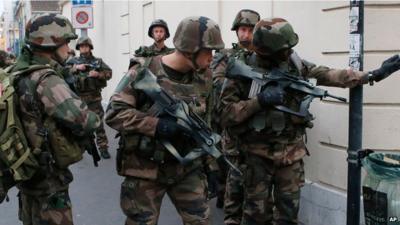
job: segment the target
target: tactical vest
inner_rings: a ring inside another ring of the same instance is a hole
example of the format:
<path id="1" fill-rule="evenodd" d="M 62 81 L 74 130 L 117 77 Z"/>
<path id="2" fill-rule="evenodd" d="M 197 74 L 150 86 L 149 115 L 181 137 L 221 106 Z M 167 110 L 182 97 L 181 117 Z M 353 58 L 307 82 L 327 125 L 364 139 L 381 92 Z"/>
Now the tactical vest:
<path id="1" fill-rule="evenodd" d="M 82 94 L 94 92 L 100 92 L 102 88 L 106 87 L 107 83 L 106 79 L 101 79 L 90 77 L 88 77 L 90 71 L 92 70 L 101 71 L 102 69 L 102 59 L 93 57 L 89 59 L 88 58 L 80 57 L 75 57 L 67 61 L 68 66 L 69 65 L 82 64 L 86 64 L 88 68 L 84 71 L 78 71 L 78 74 L 75 75 L 76 83 L 75 83 L 78 93 Z"/>
<path id="2" fill-rule="evenodd" d="M 302 118 L 279 111 L 275 109 L 266 109 L 252 116 L 247 122 L 234 127 L 229 128 L 231 132 L 238 134 L 242 134 L 240 141 L 247 143 L 269 143 L 271 149 L 280 150 L 284 148 L 287 144 L 297 143 L 305 134 L 305 129 L 312 126 L 311 120 L 313 119 L 312 116 L 309 118 Z M 290 62 L 288 68 L 285 69 L 292 75 L 298 76 L 305 80 L 304 73 L 304 66 L 301 59 L 297 55 L 293 54 L 290 58 Z M 294 111 L 299 111 L 300 104 L 305 96 L 301 94 L 286 90 L 286 96 L 284 100 L 286 106 Z M 243 81 L 247 90 L 249 90 L 249 94 L 248 98 L 254 98 L 262 89 L 255 88 L 256 83 L 249 80 Z M 261 71 L 267 72 L 267 70 L 257 66 L 255 55 L 254 53 L 252 56 L 248 58 L 248 64 L 259 69 Z"/>
<path id="3" fill-rule="evenodd" d="M 150 58 L 146 58 L 145 63 L 138 67 L 137 70 L 145 67 L 150 69 L 157 77 L 157 80 L 161 87 L 175 97 L 184 100 L 192 108 L 195 113 L 204 118 L 209 118 L 209 112 L 204 111 L 208 108 L 206 106 L 209 96 L 211 85 L 211 74 L 207 73 L 205 76 L 195 73 L 191 81 L 178 82 L 173 80 L 168 76 L 163 68 L 161 60 L 162 55 Z M 129 163 L 125 161 L 126 157 L 122 157 L 125 155 L 133 154 L 150 160 L 158 164 L 172 161 L 177 162 L 173 156 L 165 150 L 163 146 L 155 139 L 140 134 L 124 133 L 120 133 L 120 148 L 122 149 L 123 155 L 116 156 L 121 158 L 117 169 L 119 172 L 125 170 Z M 138 92 L 137 107 L 141 112 L 146 112 L 150 115 L 154 114 L 153 103 L 143 92 Z M 178 149 L 190 150 L 194 147 L 192 142 L 188 140 L 180 139 L 171 141 L 172 144 Z"/>

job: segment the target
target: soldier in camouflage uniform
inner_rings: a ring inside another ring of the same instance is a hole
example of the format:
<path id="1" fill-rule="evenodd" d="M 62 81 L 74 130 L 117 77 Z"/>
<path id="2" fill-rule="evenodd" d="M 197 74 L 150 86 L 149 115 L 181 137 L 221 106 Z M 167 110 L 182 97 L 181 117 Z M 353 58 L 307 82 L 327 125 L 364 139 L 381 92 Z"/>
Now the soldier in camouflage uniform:
<path id="1" fill-rule="evenodd" d="M 151 24 L 148 30 L 148 36 L 154 40 L 154 43 L 150 46 L 141 46 L 140 48 L 135 51 L 135 57 L 150 57 L 158 55 L 165 55 L 170 53 L 174 51 L 174 49 L 170 48 L 165 45 L 165 40 L 169 38 L 170 35 L 167 23 L 164 20 L 160 19 L 155 19 Z"/>
<path id="2" fill-rule="evenodd" d="M 304 166 L 302 158 L 308 153 L 303 138 L 305 134 L 305 128 L 312 128 L 311 117 L 302 118 L 276 110 L 274 105 L 284 105 L 298 112 L 303 95 L 292 91 L 284 90 L 278 86 L 269 86 L 256 93 L 250 91 L 257 83 L 248 79 L 240 79 L 230 78 L 226 83 L 221 95 L 221 124 L 231 133 L 239 136 L 239 147 L 245 154 L 245 163 L 246 167 L 244 181 L 245 198 L 241 225 L 257 225 L 276 224 L 281 225 L 298 224 L 297 216 L 299 208 L 300 189 L 304 183 Z M 253 36 L 253 44 L 255 53 L 248 57 L 248 64 L 260 71 L 268 72 L 274 67 L 305 80 L 314 77 L 317 81 L 317 85 L 321 85 L 352 88 L 357 85 L 367 83 L 371 76 L 363 72 L 348 70 L 332 69 L 322 66 L 317 66 L 299 58 L 292 49 L 298 42 L 298 38 L 291 25 L 285 20 L 280 18 L 262 19 L 255 25 Z M 380 69 L 371 73 L 379 76 L 392 73 L 400 67 L 400 61 L 398 56 L 386 60 Z M 269 203 L 272 195 L 273 204 Z M 227 69 L 227 76 L 231 73 Z M 272 212 L 275 206 L 275 213 Z"/>
<path id="3" fill-rule="evenodd" d="M 173 42 L 177 50 L 168 55 L 147 58 L 140 64 L 133 66 L 120 82 L 110 101 L 106 114 L 106 124 L 120 132 L 120 147 L 117 153 L 117 165 L 118 173 L 126 178 L 121 187 L 121 208 L 127 217 L 126 225 L 152 225 L 157 224 L 162 199 L 166 193 L 174 204 L 183 220 L 183 225 L 202 225 L 209 224 L 209 208 L 207 198 L 207 183 L 206 170 L 214 170 L 208 166 L 210 162 L 209 157 L 200 157 L 185 165 L 180 164 L 161 144 L 159 140 L 168 139 L 181 153 L 186 152 L 193 148 L 192 141 L 188 139 L 181 127 L 170 117 L 155 117 L 154 112 L 154 106 L 152 101 L 145 93 L 134 88 L 137 77 L 146 67 L 157 76 L 157 81 L 163 89 L 172 95 L 187 102 L 195 113 L 210 121 L 210 91 L 212 87 L 212 74 L 208 68 L 212 58 L 212 50 L 222 49 L 224 46 L 218 25 L 210 19 L 205 17 L 188 17 L 181 21 L 177 29 Z"/>
<path id="4" fill-rule="evenodd" d="M 76 45 L 76 50 L 80 51 L 80 57 L 74 57 L 66 62 L 70 68 L 70 72 L 76 77 L 76 86 L 78 94 L 83 101 L 88 105 L 89 109 L 93 111 L 103 120 L 104 114 L 104 110 L 101 102 L 102 100 L 101 91 L 107 84 L 107 80 L 111 79 L 112 75 L 112 71 L 108 65 L 100 58 L 94 57 L 92 53 L 93 47 L 91 39 L 87 37 L 80 37 Z M 105 130 L 102 122 L 100 127 L 96 132 L 96 142 L 102 158 L 109 159 L 110 155 L 108 151 L 108 142 Z"/>
<path id="5" fill-rule="evenodd" d="M 238 43 L 233 43 L 232 48 L 222 50 L 215 54 L 212 64 L 215 96 L 215 106 L 219 104 L 220 91 L 225 79 L 225 74 L 226 62 L 229 57 L 232 57 L 246 62 L 246 58 L 252 53 L 251 43 L 253 35 L 253 29 L 255 25 L 260 19 L 259 14 L 253 10 L 243 9 L 238 12 L 233 22 L 231 30 L 236 32 Z M 233 171 L 228 171 L 227 165 L 219 165 L 220 169 L 219 187 L 217 203 L 217 207 L 222 208 L 224 205 L 225 224 L 240 224 L 242 212 L 243 192 L 242 184 L 243 186 L 242 176 Z M 222 149 L 232 162 L 233 161 L 239 169 L 241 163 L 240 160 L 241 159 L 239 151 L 236 146 L 235 136 L 228 136 L 227 130 L 221 131 L 223 137 L 222 145 L 223 143 Z M 219 112 L 215 111 L 216 115 L 214 118 L 218 118 Z M 220 123 L 215 120 L 216 125 Z"/>
<path id="6" fill-rule="evenodd" d="M 89 110 L 85 103 L 72 91 L 66 83 L 61 73 L 64 63 L 68 56 L 68 44 L 70 40 L 78 38 L 70 22 L 63 16 L 52 14 L 46 14 L 30 19 L 26 26 L 25 37 L 26 45 L 22 48 L 21 53 L 11 72 L 31 70 L 22 75 L 17 82 L 16 90 L 19 97 L 18 103 L 20 116 L 30 146 L 42 166 L 36 173 L 33 178 L 19 185 L 20 210 L 19 216 L 24 225 L 73 225 L 71 203 L 68 192 L 69 183 L 73 180 L 72 174 L 67 166 L 62 167 L 57 163 L 53 163 L 53 159 L 60 159 L 56 153 L 63 149 L 71 150 L 73 146 L 77 146 L 76 140 L 92 132 L 101 124 L 97 115 Z M 61 139 L 68 140 L 60 145 L 54 144 L 50 140 L 54 133 L 62 133 L 63 137 L 54 137 Z M 73 149 L 82 153 L 81 148 Z M 70 139 L 66 139 L 65 135 L 69 135 Z M 33 66 L 39 69 L 32 70 Z"/>

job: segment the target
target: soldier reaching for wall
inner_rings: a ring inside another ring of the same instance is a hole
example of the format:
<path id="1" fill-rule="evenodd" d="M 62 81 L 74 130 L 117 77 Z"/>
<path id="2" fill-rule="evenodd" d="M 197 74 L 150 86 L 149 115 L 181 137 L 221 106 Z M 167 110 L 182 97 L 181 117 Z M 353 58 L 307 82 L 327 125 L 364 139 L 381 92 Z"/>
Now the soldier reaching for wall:
<path id="1" fill-rule="evenodd" d="M 298 42 L 298 37 L 289 23 L 280 17 L 260 20 L 255 26 L 252 41 L 255 52 L 248 57 L 246 66 L 236 60 L 230 60 L 227 66 L 226 75 L 229 79 L 224 85 L 221 96 L 220 113 L 222 126 L 232 134 L 238 136 L 240 150 L 245 153 L 244 160 L 246 167 L 244 171 L 244 200 L 242 224 L 262 225 L 269 224 L 287 225 L 292 224 L 298 224 L 297 216 L 299 208 L 300 188 L 304 183 L 304 164 L 302 158 L 308 153 L 303 139 L 306 128 L 311 128 L 313 117 L 308 110 L 309 104 L 314 95 L 313 85 L 307 84 L 309 78 L 315 78 L 318 85 L 332 86 L 348 88 L 367 83 L 382 80 L 400 68 L 400 59 L 398 55 L 392 57 L 386 60 L 379 69 L 369 72 L 354 71 L 350 69 L 332 69 L 322 66 L 317 66 L 300 58 L 292 49 Z M 319 90 L 326 97 L 327 92 Z M 273 205 L 269 203 L 272 195 Z M 254 77 L 248 76 L 250 74 L 256 75 Z"/>

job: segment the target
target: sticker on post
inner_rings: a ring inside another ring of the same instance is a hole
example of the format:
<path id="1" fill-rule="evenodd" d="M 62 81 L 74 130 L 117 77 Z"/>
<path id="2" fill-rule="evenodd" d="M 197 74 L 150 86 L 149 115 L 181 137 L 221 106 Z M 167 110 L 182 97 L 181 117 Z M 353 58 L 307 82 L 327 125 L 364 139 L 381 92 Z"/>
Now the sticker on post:
<path id="1" fill-rule="evenodd" d="M 350 19 L 350 33 L 353 33 L 358 32 L 359 16 L 359 8 L 357 7 L 351 7 L 349 19 Z"/>
<path id="2" fill-rule="evenodd" d="M 349 48 L 350 48 L 349 54 L 350 52 L 350 57 L 359 57 L 360 53 L 360 45 L 361 43 L 360 38 L 360 34 L 350 34 L 350 44 Z"/>

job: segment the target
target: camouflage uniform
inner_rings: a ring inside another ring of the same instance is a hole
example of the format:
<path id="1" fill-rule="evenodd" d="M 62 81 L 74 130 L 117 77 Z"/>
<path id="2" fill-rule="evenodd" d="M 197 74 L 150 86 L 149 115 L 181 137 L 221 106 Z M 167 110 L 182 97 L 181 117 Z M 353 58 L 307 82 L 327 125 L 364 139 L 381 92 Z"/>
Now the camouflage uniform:
<path id="1" fill-rule="evenodd" d="M 252 84 L 252 80 L 240 79 L 229 79 L 221 95 L 221 124 L 231 133 L 240 137 L 238 146 L 245 155 L 245 175 L 244 179 L 245 199 L 243 209 L 242 225 L 264 224 L 291 224 L 297 224 L 297 216 L 299 207 L 300 189 L 304 182 L 304 167 L 302 159 L 307 152 L 303 138 L 306 128 L 311 126 L 310 121 L 278 111 L 273 108 L 262 108 L 257 96 L 249 96 L 249 91 Z M 253 36 L 253 44 L 256 52 L 248 57 L 248 64 L 259 70 L 267 72 L 272 68 L 277 67 L 289 73 L 304 79 L 313 78 L 317 79 L 317 84 L 322 85 L 342 87 L 352 87 L 361 83 L 364 73 L 351 71 L 332 69 L 322 66 L 318 67 L 301 59 L 293 53 L 288 61 L 276 61 L 272 54 L 291 48 L 297 44 L 298 39 L 289 23 L 279 18 L 272 19 L 263 19 L 255 26 Z M 298 110 L 302 97 L 292 92 L 287 92 L 284 100 L 285 104 L 294 110 Z M 275 207 L 275 218 L 273 218 L 273 207 Z"/>
<path id="2" fill-rule="evenodd" d="M 66 62 L 71 72 L 75 76 L 76 80 L 76 86 L 79 97 L 87 104 L 90 110 L 94 112 L 103 120 L 104 114 L 104 110 L 101 102 L 102 100 L 101 91 L 106 85 L 107 80 L 111 79 L 112 75 L 112 71 L 110 67 L 100 58 L 94 57 L 91 53 L 87 55 L 82 55 L 82 54 L 78 57 L 74 57 Z M 108 142 L 106 133 L 102 122 L 100 126 L 96 131 L 96 143 L 103 158 L 109 158 L 108 149 Z M 94 48 L 90 39 L 86 37 L 81 37 L 76 45 L 76 49 L 79 50 L 79 46 L 83 44 L 88 44 L 92 50 Z M 84 71 L 77 70 L 72 66 L 82 64 L 93 65 L 98 68 L 88 68 Z M 95 70 L 99 72 L 99 77 L 94 78 L 92 77 L 88 77 L 90 70 Z"/>
<path id="3" fill-rule="evenodd" d="M 162 118 L 154 117 L 152 111 L 153 103 L 144 93 L 133 88 L 137 74 L 145 67 L 151 70 L 158 77 L 157 81 L 162 88 L 176 97 L 187 101 L 191 108 L 201 116 L 206 117 L 209 103 L 210 91 L 212 84 L 212 73 L 208 70 L 200 75 L 193 70 L 185 73 L 176 71 L 163 63 L 161 55 L 146 59 L 144 64 L 138 64 L 131 68 L 121 81 L 112 97 L 106 113 L 106 123 L 111 127 L 119 131 L 121 136 L 119 149 L 117 155 L 117 165 L 118 173 L 126 178 L 121 187 L 121 207 L 127 218 L 126 225 L 141 224 L 152 225 L 157 224 L 162 199 L 166 193 L 175 205 L 185 225 L 209 224 L 209 210 L 207 198 L 207 181 L 205 169 L 208 163 L 208 157 L 198 158 L 186 165 L 181 164 L 163 147 L 155 136 L 157 132 L 158 123 Z M 223 48 L 223 44 L 218 26 L 210 19 L 203 17 L 190 17 L 183 20 L 180 24 L 174 38 L 174 45 L 179 50 L 194 54 L 202 48 L 218 49 Z M 170 142 L 179 149 L 190 149 L 194 146 L 186 138 L 182 137 Z M 201 39 L 195 43 L 189 41 Z M 185 45 L 189 50 L 180 47 Z M 184 37 L 193 38 L 188 40 Z M 203 26 L 204 30 L 200 30 Z"/>
<path id="4" fill-rule="evenodd" d="M 73 180 L 72 174 L 68 168 L 61 168 L 51 162 L 46 156 L 44 149 L 52 153 L 57 151 L 60 146 L 54 146 L 45 139 L 56 130 L 61 130 L 65 133 L 76 135 L 75 140 L 94 131 L 100 124 L 99 118 L 73 93 L 64 80 L 60 72 L 63 68 L 58 62 L 35 54 L 36 50 L 54 53 L 56 49 L 72 39 L 77 39 L 70 22 L 64 17 L 52 14 L 45 14 L 30 20 L 27 24 L 25 41 L 27 45 L 23 47 L 21 54 L 11 72 L 24 70 L 33 65 L 48 65 L 47 69 L 40 69 L 22 76 L 17 82 L 18 103 L 20 116 L 29 144 L 36 154 L 40 154 L 38 159 L 42 166 L 32 179 L 19 185 L 20 209 L 19 216 L 24 225 L 72 225 L 71 203 L 68 192 L 69 183 Z M 48 130 L 46 121 L 54 121 L 59 128 Z M 74 138 L 65 144 L 75 145 Z"/>
<path id="5" fill-rule="evenodd" d="M 220 171 L 217 207 L 221 207 L 221 201 L 223 201 L 224 211 L 224 224 L 240 224 L 242 213 L 243 199 L 243 181 L 242 176 L 223 165 L 219 165 Z M 213 77 L 215 101 L 214 105 L 219 105 L 222 86 L 225 80 L 226 61 L 231 57 L 232 57 L 247 63 L 247 59 L 251 52 L 251 46 L 248 45 L 249 49 L 240 44 L 240 39 L 238 43 L 233 43 L 232 48 L 222 50 L 215 54 L 211 67 L 213 70 Z M 220 122 L 218 120 L 220 112 L 215 110 L 214 121 L 216 129 L 222 133 L 222 148 L 224 152 L 239 169 L 242 163 L 242 157 L 238 148 L 236 137 L 229 135 L 227 130 L 222 130 L 220 127 Z M 254 27 L 256 23 L 260 20 L 259 14 L 253 10 L 243 9 L 238 12 L 233 22 L 231 30 L 236 32 L 240 26 Z M 220 107 L 216 107 L 217 110 Z"/>

